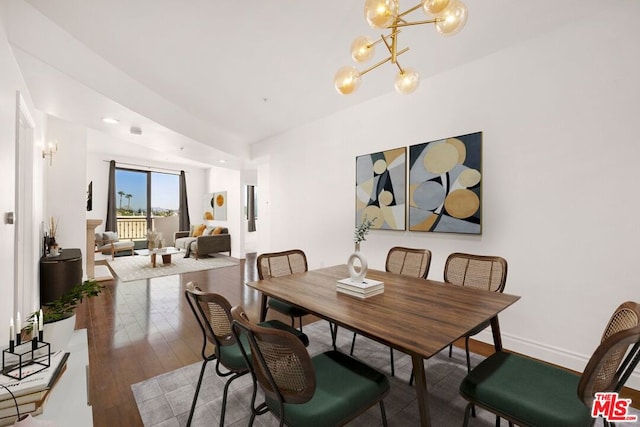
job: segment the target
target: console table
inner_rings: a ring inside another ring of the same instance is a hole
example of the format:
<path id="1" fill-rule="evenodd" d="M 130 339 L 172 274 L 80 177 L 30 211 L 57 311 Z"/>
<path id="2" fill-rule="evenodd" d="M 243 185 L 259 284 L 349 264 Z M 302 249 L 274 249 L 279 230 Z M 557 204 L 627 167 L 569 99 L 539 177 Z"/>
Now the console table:
<path id="1" fill-rule="evenodd" d="M 41 305 L 55 300 L 62 296 L 75 286 L 82 283 L 83 272 L 82 271 L 82 254 L 80 249 L 63 249 L 58 256 L 45 256 L 40 259 L 40 301 Z"/>

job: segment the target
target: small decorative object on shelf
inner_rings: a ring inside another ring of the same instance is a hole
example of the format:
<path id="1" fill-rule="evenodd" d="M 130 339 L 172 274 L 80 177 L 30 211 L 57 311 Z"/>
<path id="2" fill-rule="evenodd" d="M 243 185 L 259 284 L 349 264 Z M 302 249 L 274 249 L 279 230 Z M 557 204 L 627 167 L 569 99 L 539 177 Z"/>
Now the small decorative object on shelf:
<path id="1" fill-rule="evenodd" d="M 50 344 L 43 340 L 43 313 L 41 308 L 40 311 L 33 314 L 27 321 L 28 325 L 24 329 L 26 334 L 31 334 L 31 342 L 22 342 L 22 327 L 20 313 L 17 312 L 15 326 L 13 317 L 10 318 L 9 333 L 9 348 L 3 350 L 2 359 L 2 374 L 9 377 L 20 380 L 43 370 L 49 367 L 51 355 Z"/>
<path id="2" fill-rule="evenodd" d="M 50 344 L 39 339 L 38 335 L 34 334 L 30 344 L 27 342 L 23 344 L 14 345 L 10 339 L 10 349 L 4 349 L 2 356 L 2 374 L 11 378 L 21 380 L 39 372 L 47 368 L 51 365 L 51 359 Z"/>
<path id="3" fill-rule="evenodd" d="M 350 276 L 350 280 L 354 283 L 363 283 L 365 277 L 368 269 L 368 265 L 365 257 L 360 252 L 360 246 L 361 242 L 366 240 L 366 236 L 369 232 L 376 218 L 369 220 L 365 215 L 360 225 L 356 227 L 354 234 L 355 252 L 350 255 L 347 262 L 347 266 Z M 355 269 L 354 263 L 357 259 L 360 263 L 360 267 L 359 271 Z"/>

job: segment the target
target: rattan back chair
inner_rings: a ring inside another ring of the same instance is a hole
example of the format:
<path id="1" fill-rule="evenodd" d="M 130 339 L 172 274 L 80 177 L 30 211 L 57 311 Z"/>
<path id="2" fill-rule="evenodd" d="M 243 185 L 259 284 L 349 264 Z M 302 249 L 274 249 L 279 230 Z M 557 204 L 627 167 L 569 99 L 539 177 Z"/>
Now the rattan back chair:
<path id="1" fill-rule="evenodd" d="M 460 393 L 469 403 L 466 410 L 464 423 L 466 427 L 472 406 L 484 408 L 517 425 L 571 426 L 591 426 L 595 422 L 591 410 L 597 393 L 620 391 L 640 360 L 640 303 L 626 302 L 619 306 L 613 314 L 599 344 L 587 364 L 581 376 L 565 369 L 517 354 L 502 351 L 495 353 L 483 361 L 467 375 L 460 385 Z M 609 424 L 606 418 L 604 424 Z"/>
<path id="2" fill-rule="evenodd" d="M 385 270 L 391 273 L 426 279 L 428 274 L 431 260 L 431 252 L 427 249 L 418 249 L 402 247 L 394 247 L 389 250 L 386 260 Z"/>
<path id="3" fill-rule="evenodd" d="M 265 395 L 265 401 L 256 406 L 256 393 L 252 397 L 252 414 L 249 425 L 253 425 L 256 416 L 270 411 L 280 419 L 280 426 L 307 426 L 311 425 L 334 426 L 345 424 L 379 402 L 382 413 L 383 423 L 386 427 L 386 416 L 382 399 L 389 391 L 389 381 L 383 374 L 363 363 L 344 354 L 333 350 L 311 357 L 304 346 L 291 334 L 285 331 L 264 328 L 250 323 L 246 314 L 240 305 L 231 309 L 234 320 L 234 332 L 242 348 L 254 380 L 259 384 Z M 249 351 L 242 339 L 247 336 Z"/>
<path id="4" fill-rule="evenodd" d="M 185 294 L 187 301 L 197 320 L 203 335 L 203 341 L 202 352 L 203 362 L 191 407 L 187 425 L 191 424 L 206 366 L 209 361 L 216 360 L 216 373 L 222 377 L 230 376 L 224 387 L 220 421 L 220 426 L 224 425 L 228 389 L 232 381 L 249 372 L 247 365 L 232 331 L 231 305 L 225 297 L 219 294 L 203 292 L 195 282 L 189 282 L 186 287 Z M 296 337 L 303 347 L 309 344 L 308 336 L 277 320 L 272 320 L 259 324 L 264 327 L 288 331 Z"/>
<path id="5" fill-rule="evenodd" d="M 503 292 L 506 283 L 507 271 L 507 263 L 504 258 L 497 256 L 492 256 L 478 255 L 463 253 L 453 253 L 449 255 L 445 264 L 444 275 L 445 282 L 461 286 L 467 286 L 494 292 Z"/>
<path id="6" fill-rule="evenodd" d="M 257 261 L 257 267 L 259 279 L 262 280 L 266 278 L 287 276 L 295 273 L 306 272 L 308 268 L 306 254 L 301 250 L 295 249 L 286 251 L 270 253 L 265 253 L 258 256 Z M 299 330 L 302 331 L 302 316 L 309 314 L 306 310 L 275 298 L 269 298 L 265 312 L 270 308 L 289 316 L 291 319 L 291 326 L 295 327 L 295 318 L 299 318 Z"/>
<path id="7" fill-rule="evenodd" d="M 430 250 L 426 249 L 409 248 L 405 247 L 392 247 L 388 252 L 385 264 L 385 270 L 390 273 L 419 278 L 426 279 L 429 271 L 432 254 Z M 390 355 L 391 375 L 395 377 L 394 355 L 393 350 L 390 346 Z M 353 355 L 357 335 L 354 331 L 349 355 Z"/>
<path id="8" fill-rule="evenodd" d="M 453 253 L 448 256 L 445 264 L 444 275 L 445 282 L 455 285 L 462 286 L 466 286 L 493 292 L 503 292 L 506 283 L 507 273 L 507 262 L 504 258 L 497 256 L 476 255 L 464 253 Z M 465 347 L 467 367 L 467 371 L 470 372 L 469 339 L 489 326 L 489 322 L 485 322 L 472 330 L 465 337 Z M 449 358 L 452 354 L 452 346 L 449 346 Z"/>
<path id="9" fill-rule="evenodd" d="M 619 391 L 631 374 L 640 359 L 640 337 L 640 304 L 633 302 L 626 302 L 619 306 L 611 317 L 603 333 L 600 346 L 596 350 L 585 368 L 578 387 L 578 395 L 585 405 L 591 407 L 596 393 L 606 391 Z M 623 363 L 629 344 L 635 345 Z M 613 336 L 619 337 L 614 341 Z"/>
<path id="10" fill-rule="evenodd" d="M 186 287 L 185 294 L 187 301 L 197 320 L 203 335 L 202 355 L 203 362 L 190 411 L 187 426 L 191 425 L 192 419 L 206 366 L 209 361 L 216 360 L 215 371 L 221 377 L 230 377 L 226 382 L 224 388 L 220 420 L 220 426 L 224 425 L 228 388 L 232 381 L 248 373 L 249 371 L 232 332 L 231 305 L 222 295 L 204 292 L 193 282 L 189 282 Z M 213 351 L 208 343 L 214 346 Z"/>

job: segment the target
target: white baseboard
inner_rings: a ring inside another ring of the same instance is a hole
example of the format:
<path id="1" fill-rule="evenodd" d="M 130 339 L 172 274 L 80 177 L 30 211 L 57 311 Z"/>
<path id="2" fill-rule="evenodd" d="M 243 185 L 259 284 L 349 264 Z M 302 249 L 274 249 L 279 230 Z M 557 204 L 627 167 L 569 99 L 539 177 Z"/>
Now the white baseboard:
<path id="1" fill-rule="evenodd" d="M 576 371 L 582 372 L 591 356 L 577 353 L 561 348 L 503 333 L 502 334 L 503 348 L 519 353 Z M 625 386 L 636 390 L 640 390 L 640 366 L 635 369 Z M 490 344 L 494 343 L 490 328 L 488 328 L 472 338 Z"/>

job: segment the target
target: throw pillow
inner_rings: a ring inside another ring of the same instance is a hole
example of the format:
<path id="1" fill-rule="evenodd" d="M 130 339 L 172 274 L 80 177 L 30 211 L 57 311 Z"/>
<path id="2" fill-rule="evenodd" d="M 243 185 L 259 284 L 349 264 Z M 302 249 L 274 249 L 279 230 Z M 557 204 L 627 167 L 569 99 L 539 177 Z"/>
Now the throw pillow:
<path id="1" fill-rule="evenodd" d="M 197 237 L 202 236 L 204 231 L 206 227 L 204 224 L 200 224 L 202 225 L 197 226 L 195 230 L 194 231 L 193 237 Z"/>
<path id="2" fill-rule="evenodd" d="M 203 232 L 202 235 L 204 236 L 211 235 L 213 233 L 214 229 L 215 228 L 211 226 L 207 226 Z"/>
<path id="3" fill-rule="evenodd" d="M 119 238 L 117 232 L 105 232 L 103 235 L 103 239 L 107 241 L 119 242 Z"/>
<path id="4" fill-rule="evenodd" d="M 222 233 L 222 229 L 221 227 L 217 227 L 213 230 L 212 235 L 217 235 Z"/>

